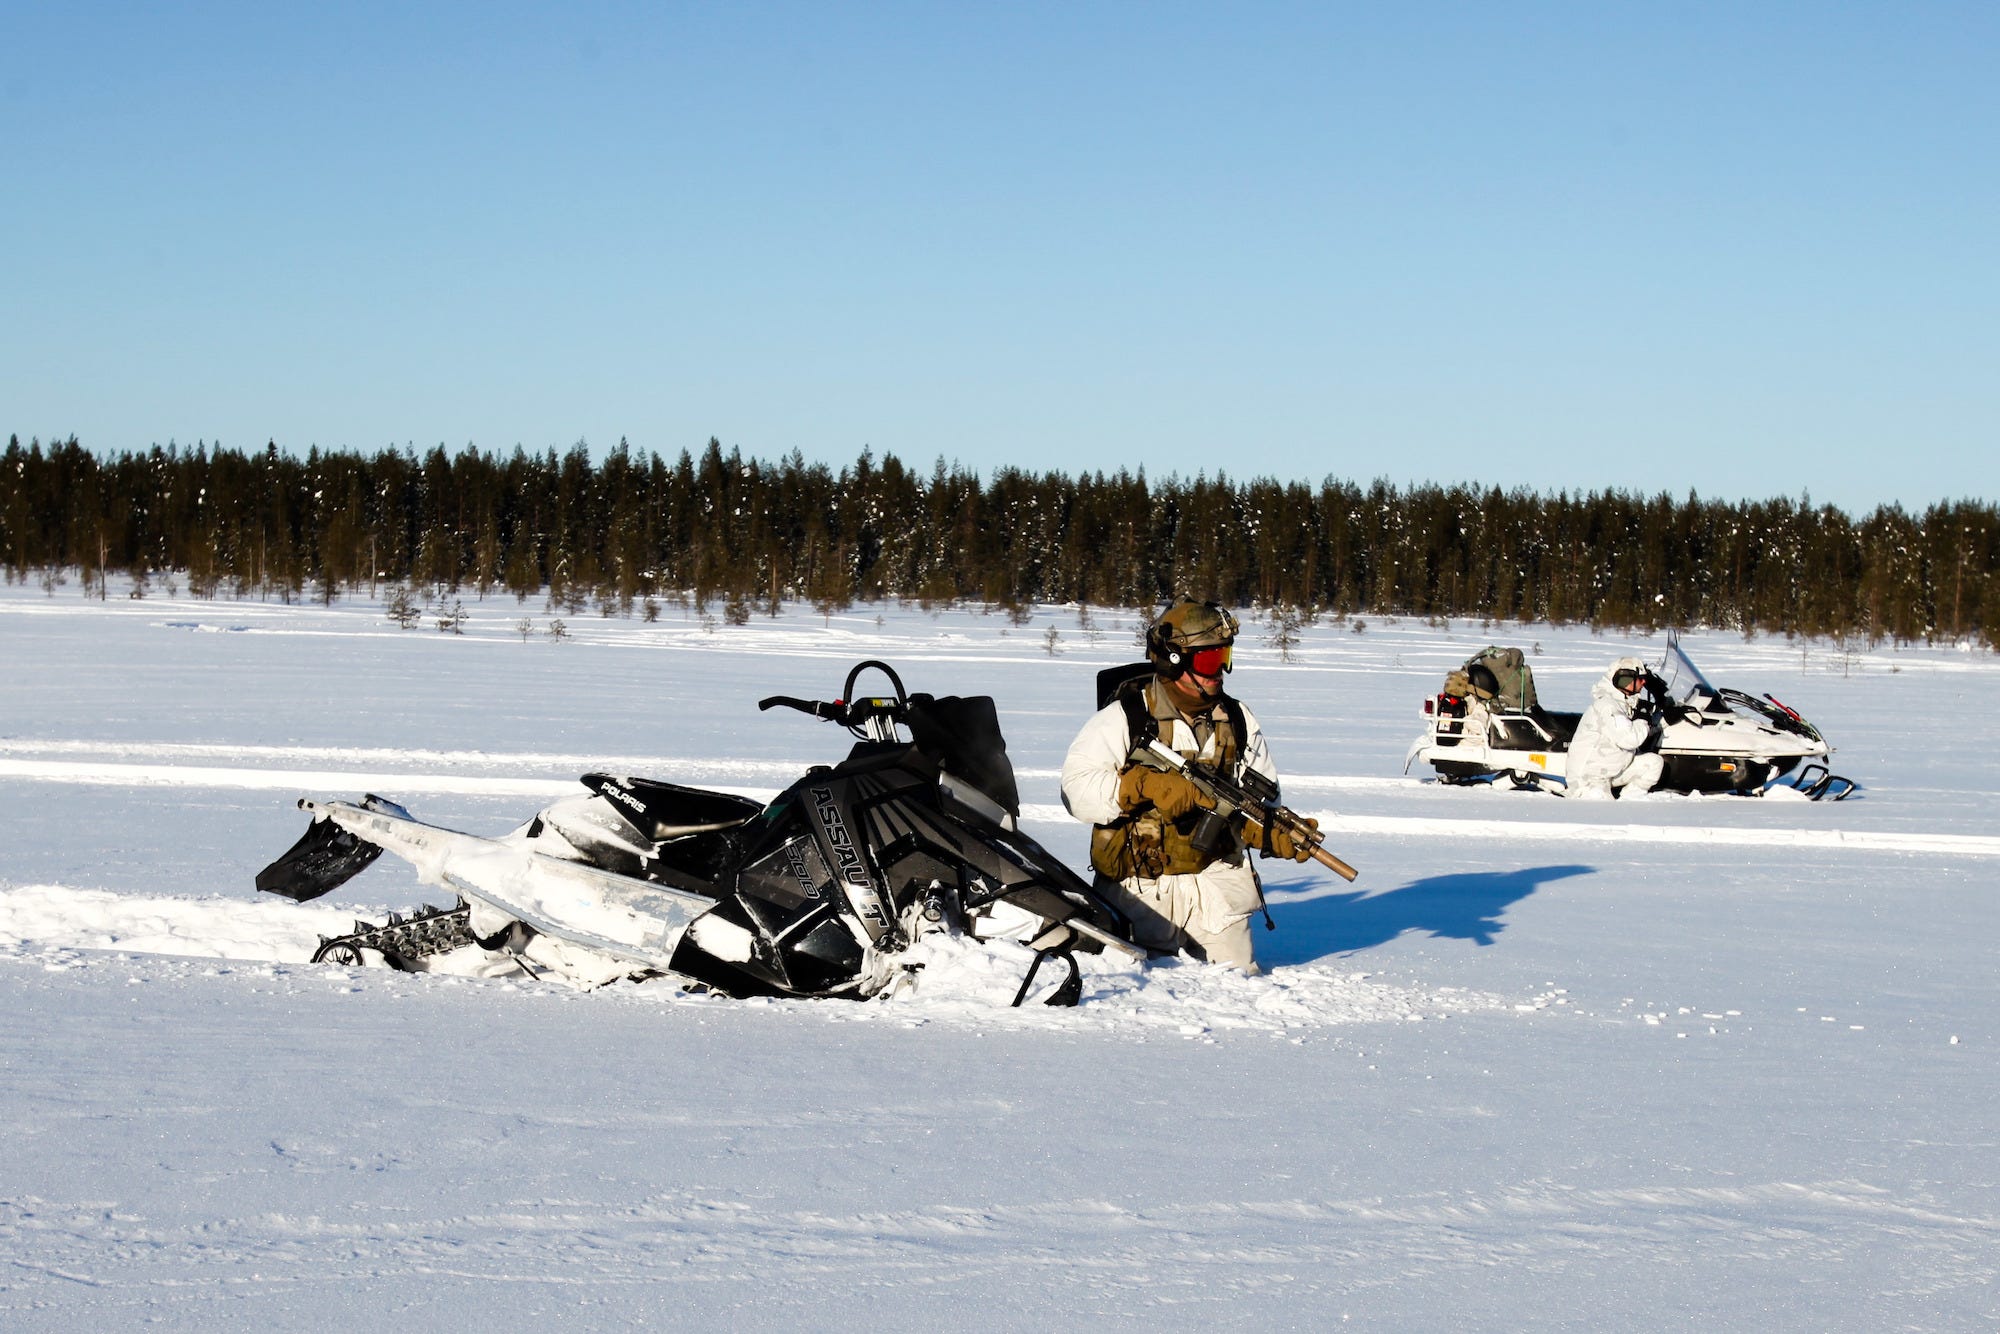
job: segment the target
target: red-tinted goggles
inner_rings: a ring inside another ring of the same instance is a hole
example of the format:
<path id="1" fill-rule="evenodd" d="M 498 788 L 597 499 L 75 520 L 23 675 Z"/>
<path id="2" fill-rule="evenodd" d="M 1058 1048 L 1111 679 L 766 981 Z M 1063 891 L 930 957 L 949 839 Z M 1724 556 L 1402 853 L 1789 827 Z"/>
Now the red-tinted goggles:
<path id="1" fill-rule="evenodd" d="M 1196 675 L 1204 677 L 1218 677 L 1231 669 L 1231 646 L 1214 646 L 1192 649 L 1189 656 L 1189 669 Z"/>

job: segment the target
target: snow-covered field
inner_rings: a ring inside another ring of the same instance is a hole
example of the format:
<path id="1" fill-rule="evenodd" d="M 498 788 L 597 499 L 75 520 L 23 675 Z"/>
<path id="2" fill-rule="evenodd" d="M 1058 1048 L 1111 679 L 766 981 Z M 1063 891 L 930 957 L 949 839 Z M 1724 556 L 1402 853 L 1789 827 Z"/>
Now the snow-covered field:
<path id="1" fill-rule="evenodd" d="M 1821 726 L 1863 791 L 1842 804 L 1712 797 L 1582 806 L 1542 794 L 1444 788 L 1401 771 L 1424 695 L 1489 641 L 1528 647 L 1545 703 L 1574 709 L 1611 659 L 1658 643 L 1578 628 L 1316 624 L 1287 662 L 1249 625 L 1232 685 L 1264 719 L 1292 804 L 1321 818 L 1359 882 L 1289 866 L 1270 875 L 1276 932 L 1257 932 L 1264 979 L 1183 963 L 1093 971 L 1081 1008 L 1006 1011 L 1016 960 L 962 960 L 919 994 L 871 1004 L 727 1002 L 652 982 L 587 992 L 517 980 L 402 975 L 305 964 L 318 935 L 428 897 L 393 859 L 304 908 L 254 894 L 250 878 L 305 828 L 293 798 L 383 792 L 432 822 L 499 834 L 596 767 L 764 793 L 845 749 L 837 730 L 754 707 L 768 693 L 831 697 L 855 659 L 888 659 L 913 690 L 996 696 L 1034 836 L 1081 866 L 1087 833 L 1061 812 L 1054 776 L 1102 667 L 1134 657 L 1130 617 L 1043 607 L 1026 626 L 974 610 L 864 607 L 826 619 L 802 606 L 734 628 L 670 607 L 656 624 L 575 615 L 558 644 L 539 605 L 474 601 L 464 636 L 394 628 L 374 603 L 302 607 L 165 598 L 86 600 L 75 587 L 0 587 L 0 1329 L 425 1327 L 955 1329 L 1119 1326 L 1496 1330 L 1990 1330 L 2000 1325 L 2000 798 L 1995 792 L 2000 660 L 1948 647 L 1862 650 L 1698 632 L 1689 650 L 1717 682 L 1776 695 Z"/>

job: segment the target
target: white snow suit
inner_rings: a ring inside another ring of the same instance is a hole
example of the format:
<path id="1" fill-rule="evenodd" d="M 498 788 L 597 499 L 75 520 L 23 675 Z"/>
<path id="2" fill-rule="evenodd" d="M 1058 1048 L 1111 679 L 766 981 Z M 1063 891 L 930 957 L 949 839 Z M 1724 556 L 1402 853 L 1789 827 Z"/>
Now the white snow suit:
<path id="1" fill-rule="evenodd" d="M 1612 681 L 1618 670 L 1646 670 L 1640 658 L 1621 658 L 1592 687 L 1590 706 L 1580 720 L 1568 750 L 1566 762 L 1567 793 L 1574 798 L 1608 800 L 1618 792 L 1649 792 L 1659 783 L 1664 761 L 1657 752 L 1640 753 L 1658 725 L 1655 719 L 1633 716 L 1639 697 L 1625 695 Z"/>
<path id="2" fill-rule="evenodd" d="M 1100 873 L 1096 884 L 1132 921 L 1136 944 L 1171 953 L 1192 942 L 1206 959 L 1256 973 L 1249 918 L 1262 904 L 1261 887 L 1242 848 L 1191 873 L 1115 880 Z M 1095 825 L 1109 825 L 1125 814 L 1118 800 L 1120 774 L 1133 747 L 1125 708 L 1115 700 L 1086 721 L 1066 753 L 1061 780 L 1064 805 L 1076 819 Z M 1249 709 L 1238 702 L 1243 728 L 1239 765 L 1277 781 L 1261 729 Z M 1215 758 L 1198 748 L 1194 729 L 1178 717 L 1161 723 L 1160 741 L 1186 757 Z"/>

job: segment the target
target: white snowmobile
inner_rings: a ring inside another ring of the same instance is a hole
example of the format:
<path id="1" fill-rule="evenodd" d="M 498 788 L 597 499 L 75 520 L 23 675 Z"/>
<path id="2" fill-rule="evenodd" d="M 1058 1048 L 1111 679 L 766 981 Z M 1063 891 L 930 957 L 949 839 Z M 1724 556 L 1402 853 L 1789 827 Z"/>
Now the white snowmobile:
<path id="1" fill-rule="evenodd" d="M 303 839 L 257 876 L 256 887 L 303 903 L 329 892 L 372 863 L 385 848 L 413 864 L 424 882 L 454 890 L 459 901 L 323 941 L 313 959 L 423 971 L 437 956 L 474 947 L 537 977 L 550 972 L 582 986 L 663 973 L 730 995 L 871 997 L 910 977 L 900 956 L 915 940 L 937 931 L 1022 941 L 1036 952 L 1013 1003 L 1021 1004 L 1044 961 L 1062 961 L 1069 970 L 1044 1003 L 1075 1004 L 1082 988 L 1074 951 L 1117 950 L 1142 959 L 1123 916 L 1017 826 L 1020 799 L 991 698 L 911 696 L 888 665 L 868 660 L 850 670 L 839 701 L 764 698 L 758 708 L 787 707 L 845 725 L 859 740 L 838 766 L 816 766 L 766 805 L 740 796 L 640 778 L 590 774 L 581 780 L 590 793 L 561 799 L 503 838 L 487 838 L 424 824 L 395 803 L 370 794 L 359 803 L 300 800 L 315 819 Z M 856 679 L 871 668 L 888 677 L 893 695 L 855 698 Z"/>
<path id="2" fill-rule="evenodd" d="M 1814 800 L 1846 798 L 1858 785 L 1826 768 L 1832 749 L 1815 726 L 1775 698 L 1713 685 L 1694 664 L 1672 631 L 1646 686 L 1650 704 L 1662 721 L 1654 742 L 1664 762 L 1660 791 L 1760 795 L 1776 780 L 1784 779 Z M 1543 710 L 1535 698 L 1532 676 L 1518 650 L 1489 648 L 1449 675 L 1444 689 L 1424 701 L 1425 730 L 1410 749 L 1403 772 L 1420 759 L 1430 764 L 1441 782 L 1463 784 L 1496 780 L 1518 788 L 1565 782 L 1566 751 L 1582 714 Z"/>

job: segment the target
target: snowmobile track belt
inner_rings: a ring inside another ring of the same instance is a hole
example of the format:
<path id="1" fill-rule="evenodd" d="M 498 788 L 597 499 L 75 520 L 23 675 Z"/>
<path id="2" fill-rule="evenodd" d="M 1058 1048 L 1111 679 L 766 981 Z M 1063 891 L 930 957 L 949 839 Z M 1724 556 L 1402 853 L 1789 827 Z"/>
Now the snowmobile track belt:
<path id="1" fill-rule="evenodd" d="M 376 926 L 358 920 L 350 933 L 321 940 L 310 962 L 359 966 L 364 963 L 361 950 L 380 952 L 388 966 L 402 972 L 417 971 L 412 965 L 423 959 L 440 955 L 476 941 L 470 926 L 470 907 L 462 897 L 450 908 L 428 907 L 406 918 L 392 912 L 387 922 Z"/>

